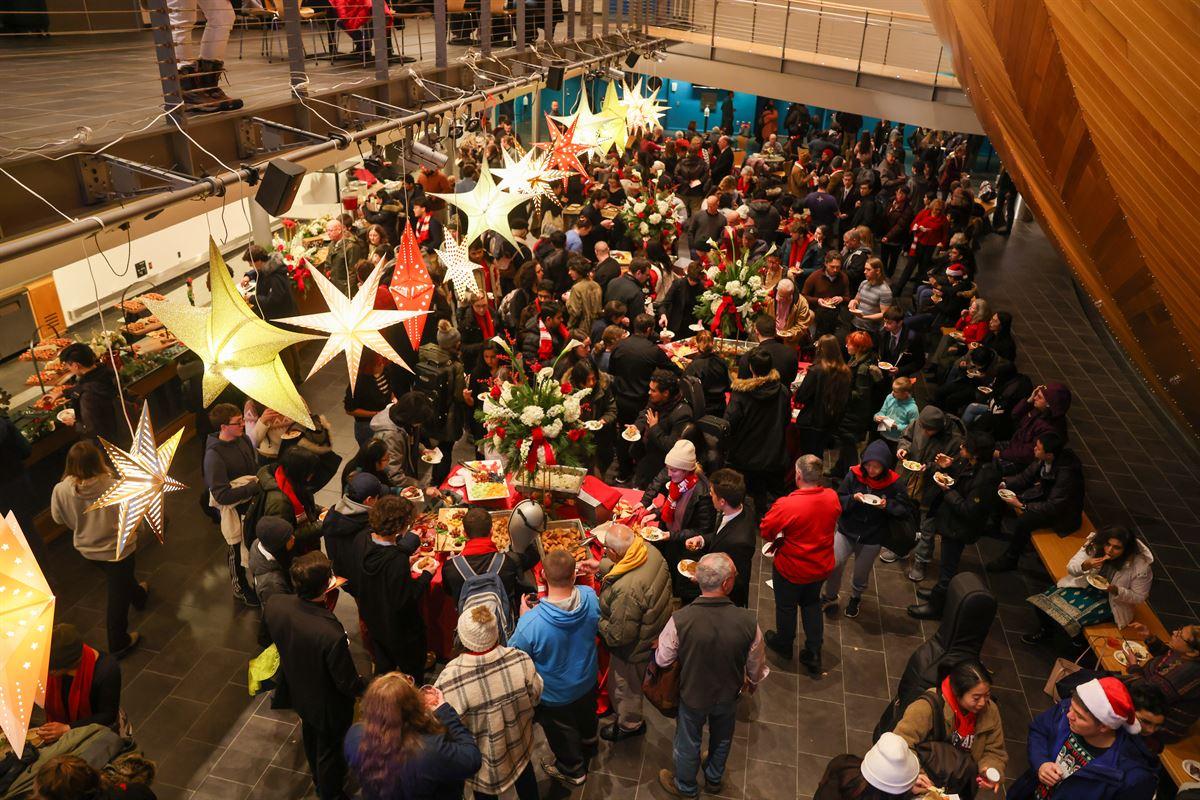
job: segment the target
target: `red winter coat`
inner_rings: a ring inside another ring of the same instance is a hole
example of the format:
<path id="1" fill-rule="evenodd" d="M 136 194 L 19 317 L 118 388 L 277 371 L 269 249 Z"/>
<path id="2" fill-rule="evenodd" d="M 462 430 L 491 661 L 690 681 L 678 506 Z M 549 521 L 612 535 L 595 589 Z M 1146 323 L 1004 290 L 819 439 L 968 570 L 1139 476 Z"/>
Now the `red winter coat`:
<path id="1" fill-rule="evenodd" d="M 924 209 L 915 216 L 912 225 L 913 237 L 919 245 L 937 245 L 946 246 L 949 230 L 949 219 L 943 214 L 935 216 L 930 210 Z M 923 227 L 927 230 L 917 230 Z"/>
<path id="2" fill-rule="evenodd" d="M 776 551 L 774 563 L 781 576 L 793 583 L 804 584 L 825 580 L 832 571 L 835 563 L 834 552 L 834 535 L 838 518 L 842 510 L 837 493 L 830 488 L 805 488 L 796 490 L 776 502 L 762 519 L 759 532 L 763 539 L 772 542 L 779 533 L 783 533 L 783 543 Z"/>
<path id="3" fill-rule="evenodd" d="M 349 31 L 357 30 L 372 19 L 373 10 L 370 0 L 331 0 L 331 4 L 334 8 L 343 28 Z M 390 18 L 394 13 L 390 6 L 385 4 L 385 13 L 388 18 L 389 27 L 391 23 Z"/>

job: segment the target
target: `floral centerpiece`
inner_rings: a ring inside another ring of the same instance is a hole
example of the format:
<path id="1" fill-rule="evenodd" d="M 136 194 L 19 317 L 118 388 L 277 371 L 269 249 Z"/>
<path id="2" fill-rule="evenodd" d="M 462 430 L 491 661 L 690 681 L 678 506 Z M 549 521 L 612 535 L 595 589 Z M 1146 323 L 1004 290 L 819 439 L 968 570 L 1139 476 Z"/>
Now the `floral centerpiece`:
<path id="1" fill-rule="evenodd" d="M 765 309 L 769 291 L 765 288 L 766 256 L 753 257 L 747 252 L 731 259 L 721 248 L 714 246 L 710 253 L 716 262 L 706 270 L 707 287 L 698 299 L 695 315 L 714 335 L 725 338 L 745 338 L 750 330 L 754 321 Z"/>
<path id="2" fill-rule="evenodd" d="M 560 380 L 553 377 L 554 365 L 543 368 L 527 379 L 519 356 L 504 342 L 503 347 L 512 362 L 514 381 L 495 382 L 489 390 L 479 396 L 481 403 L 475 415 L 485 428 L 485 435 L 479 444 L 491 446 L 503 457 L 510 470 L 524 472 L 530 481 L 541 465 L 582 466 L 593 445 L 581 423 L 581 401 L 592 391 L 586 388 L 575 390 L 565 378 Z M 569 345 L 559 354 L 559 358 L 569 350 Z"/>
<path id="3" fill-rule="evenodd" d="M 631 239 L 636 241 L 640 238 L 644 246 L 651 241 L 659 242 L 669 250 L 670 245 L 680 233 L 680 226 L 673 213 L 672 193 L 666 192 L 660 197 L 650 200 L 646 200 L 640 197 L 628 199 L 619 211 L 619 215 L 625 225 Z"/>
<path id="4" fill-rule="evenodd" d="M 306 295 L 311 271 L 319 245 L 310 247 L 306 244 L 307 240 L 323 236 L 327 223 L 333 218 L 329 217 L 322 217 L 308 222 L 301 222 L 288 218 L 283 218 L 281 231 L 273 236 L 272 243 L 273 248 L 281 257 L 291 281 L 301 296 Z"/>

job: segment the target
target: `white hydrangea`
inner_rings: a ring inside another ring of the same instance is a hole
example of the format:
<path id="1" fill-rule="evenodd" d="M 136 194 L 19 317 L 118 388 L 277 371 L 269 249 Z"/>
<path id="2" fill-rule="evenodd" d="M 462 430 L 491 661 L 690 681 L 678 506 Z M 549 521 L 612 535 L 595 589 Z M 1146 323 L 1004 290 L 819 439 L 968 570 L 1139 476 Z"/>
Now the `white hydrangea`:
<path id="1" fill-rule="evenodd" d="M 642 214 L 646 209 L 646 202 L 638 202 L 634 204 L 633 210 L 637 214 Z"/>
<path id="2" fill-rule="evenodd" d="M 483 411 L 485 416 L 489 418 L 512 418 L 514 415 L 511 410 L 501 405 L 496 404 L 486 392 L 480 395 L 483 401 Z"/>
<path id="3" fill-rule="evenodd" d="M 644 235 L 649 233 L 649 227 L 647 223 L 644 222 L 639 225 L 639 231 Z"/>
<path id="4" fill-rule="evenodd" d="M 520 456 L 519 461 L 523 464 L 526 462 L 532 442 L 528 439 L 526 439 L 521 442 L 520 451 Z"/>
<path id="5" fill-rule="evenodd" d="M 710 266 L 705 272 L 706 276 L 710 281 L 716 279 L 720 272 L 719 268 L 716 266 Z"/>
<path id="6" fill-rule="evenodd" d="M 564 405 L 560 404 L 555 405 L 550 407 L 546 413 L 547 417 L 557 418 L 562 416 L 564 411 Z"/>
<path id="7" fill-rule="evenodd" d="M 711 312 L 715 315 L 722 304 L 723 300 L 721 298 L 717 298 L 711 301 Z"/>
<path id="8" fill-rule="evenodd" d="M 561 419 L 556 419 L 543 427 L 543 434 L 549 439 L 555 438 L 561 434 L 563 427 L 563 423 Z"/>
<path id="9" fill-rule="evenodd" d="M 725 289 L 727 294 L 736 298 L 743 298 L 746 294 L 745 288 L 738 279 L 727 282 Z"/>
<path id="10" fill-rule="evenodd" d="M 660 214 L 665 215 L 668 211 L 670 207 L 669 203 L 664 200 L 657 203 L 657 208 Z"/>
<path id="11" fill-rule="evenodd" d="M 578 421 L 581 414 L 581 408 L 579 400 L 572 395 L 564 399 L 563 406 L 563 419 L 570 423 L 574 423 Z"/>
<path id="12" fill-rule="evenodd" d="M 754 290 L 759 290 L 762 286 L 762 277 L 756 274 L 751 276 L 748 281 L 749 287 Z"/>
<path id="13" fill-rule="evenodd" d="M 648 222 L 653 225 L 657 225 L 661 223 L 663 219 L 662 215 L 658 213 L 652 213 L 648 218 Z"/>
<path id="14" fill-rule="evenodd" d="M 520 421 L 527 426 L 535 426 L 541 423 L 544 418 L 545 414 L 544 410 L 538 406 L 526 406 L 520 416 Z"/>
<path id="15" fill-rule="evenodd" d="M 296 242 L 291 247 L 289 253 L 295 258 L 300 258 L 306 256 L 306 250 L 302 243 Z"/>

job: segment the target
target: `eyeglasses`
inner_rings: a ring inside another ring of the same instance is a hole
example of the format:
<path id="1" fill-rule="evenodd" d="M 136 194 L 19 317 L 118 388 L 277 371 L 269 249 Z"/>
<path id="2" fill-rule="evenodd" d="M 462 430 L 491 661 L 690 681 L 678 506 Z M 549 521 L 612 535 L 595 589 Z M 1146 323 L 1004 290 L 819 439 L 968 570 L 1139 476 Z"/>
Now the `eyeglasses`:
<path id="1" fill-rule="evenodd" d="M 231 420 L 224 424 L 231 427 L 243 426 L 245 423 L 244 419 L 237 419 L 235 420 Z"/>

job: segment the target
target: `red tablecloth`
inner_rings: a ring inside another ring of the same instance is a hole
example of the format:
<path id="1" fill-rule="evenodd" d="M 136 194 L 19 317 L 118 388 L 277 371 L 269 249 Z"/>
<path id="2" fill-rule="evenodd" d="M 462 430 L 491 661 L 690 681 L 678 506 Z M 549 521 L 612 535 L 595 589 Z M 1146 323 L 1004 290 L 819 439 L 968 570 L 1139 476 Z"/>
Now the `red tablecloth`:
<path id="1" fill-rule="evenodd" d="M 506 481 L 509 492 L 508 497 L 494 500 L 478 501 L 469 501 L 473 505 L 478 505 L 485 508 L 500 510 L 513 508 L 523 498 L 517 491 L 510 476 L 506 476 Z M 457 464 L 452 469 L 447 478 L 439 488 L 443 492 L 451 490 L 461 494 L 465 499 L 466 495 L 466 487 L 453 487 L 449 485 L 449 480 L 464 471 L 462 464 Z"/>

